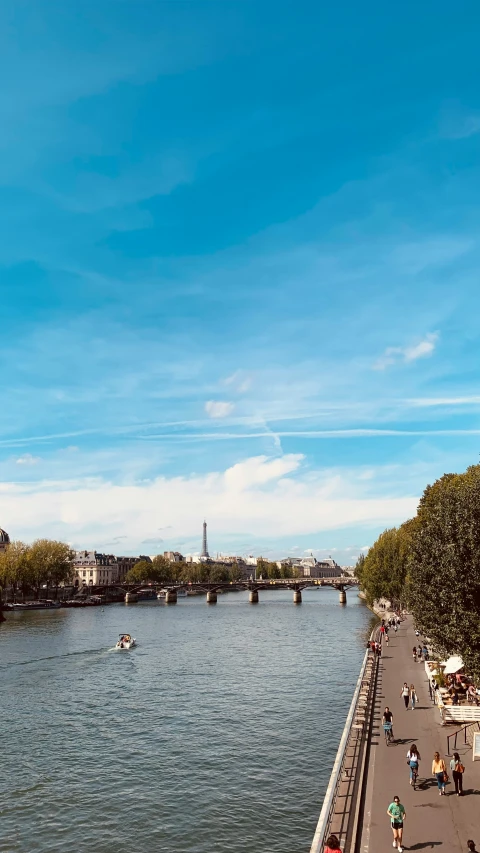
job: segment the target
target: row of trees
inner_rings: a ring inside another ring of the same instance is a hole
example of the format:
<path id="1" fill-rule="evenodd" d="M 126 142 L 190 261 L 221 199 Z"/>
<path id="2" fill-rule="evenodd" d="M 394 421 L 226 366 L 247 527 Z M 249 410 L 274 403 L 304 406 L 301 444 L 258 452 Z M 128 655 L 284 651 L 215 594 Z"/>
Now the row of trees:
<path id="1" fill-rule="evenodd" d="M 360 558 L 357 564 L 358 576 L 369 603 L 383 596 L 410 608 L 418 627 L 430 638 L 441 655 L 458 654 L 464 661 L 467 669 L 480 683 L 480 465 L 474 465 L 461 474 L 447 474 L 426 488 L 420 501 L 416 517 L 397 528 L 393 528 L 382 533 L 364 558 Z"/>
<path id="2" fill-rule="evenodd" d="M 42 586 L 46 585 L 50 588 L 58 590 L 59 585 L 72 582 L 75 574 L 73 569 L 72 562 L 74 555 L 69 546 L 59 541 L 44 539 L 39 539 L 28 545 L 20 541 L 12 541 L 6 550 L 0 553 L 0 587 L 11 587 L 14 594 L 20 589 L 24 595 L 28 590 L 35 590 L 37 597 Z"/>
<path id="3" fill-rule="evenodd" d="M 134 565 L 127 574 L 125 580 L 129 583 L 140 583 L 151 582 L 163 584 L 169 582 L 173 583 L 204 582 L 228 582 L 238 580 L 244 575 L 235 562 L 231 567 L 214 563 L 201 563 L 169 562 L 162 556 L 156 556 L 152 562 L 140 561 Z"/>
<path id="4" fill-rule="evenodd" d="M 245 575 L 236 562 L 229 566 L 215 562 L 201 563 L 173 563 L 168 561 L 162 556 L 156 556 L 152 562 L 140 561 L 127 573 L 125 580 L 130 583 L 142 583 L 151 581 L 156 583 L 177 582 L 183 583 L 194 582 L 202 583 L 233 582 L 240 580 Z M 280 569 L 277 564 L 259 558 L 256 569 L 256 576 L 265 579 L 292 578 L 298 576 L 298 570 L 289 566 L 285 566 Z"/>

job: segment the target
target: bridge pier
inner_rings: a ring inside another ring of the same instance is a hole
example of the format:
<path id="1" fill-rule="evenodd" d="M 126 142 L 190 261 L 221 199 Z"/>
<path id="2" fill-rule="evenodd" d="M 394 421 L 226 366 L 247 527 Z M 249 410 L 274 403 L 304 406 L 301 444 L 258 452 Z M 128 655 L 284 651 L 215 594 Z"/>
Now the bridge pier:
<path id="1" fill-rule="evenodd" d="M 339 600 L 340 604 L 345 605 L 347 601 L 346 590 L 342 587 L 339 591 Z"/>
<path id="2" fill-rule="evenodd" d="M 166 591 L 165 602 L 167 604 L 176 604 L 177 602 L 177 591 L 175 590 L 168 590 Z"/>
<path id="3" fill-rule="evenodd" d="M 302 597 L 301 590 L 294 590 L 293 595 L 293 600 L 294 604 L 301 604 L 302 602 Z"/>
<path id="4" fill-rule="evenodd" d="M 249 602 L 253 604 L 258 604 L 259 600 L 258 590 L 254 589 L 249 592 Z"/>
<path id="5" fill-rule="evenodd" d="M 138 600 L 137 594 L 133 592 L 127 592 L 125 596 L 125 602 L 128 603 L 136 603 Z"/>
<path id="6" fill-rule="evenodd" d="M 207 604 L 216 604 L 217 602 L 217 591 L 210 590 L 212 591 L 207 591 L 207 595 L 206 598 Z"/>

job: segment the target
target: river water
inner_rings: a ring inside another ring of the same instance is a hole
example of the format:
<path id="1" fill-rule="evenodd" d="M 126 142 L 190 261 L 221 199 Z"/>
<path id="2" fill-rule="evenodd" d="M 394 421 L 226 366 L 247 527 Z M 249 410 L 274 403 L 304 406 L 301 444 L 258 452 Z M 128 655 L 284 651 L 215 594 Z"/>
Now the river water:
<path id="1" fill-rule="evenodd" d="M 260 604 L 252 606 L 243 592 L 220 596 L 217 606 L 207 606 L 203 597 L 183 599 L 174 607 L 154 602 L 84 609 L 8 614 L 0 628 L 1 763 L 0 786 L 0 850 L 27 853 L 161 853 L 295 853 L 308 852 L 363 655 L 365 635 L 371 616 L 354 591 L 349 591 L 347 606 L 341 607 L 335 590 L 321 588 L 304 591 L 302 606 L 293 606 L 291 591 L 260 591 Z M 129 651 L 111 650 L 121 631 L 130 631 L 137 639 L 139 646 Z"/>

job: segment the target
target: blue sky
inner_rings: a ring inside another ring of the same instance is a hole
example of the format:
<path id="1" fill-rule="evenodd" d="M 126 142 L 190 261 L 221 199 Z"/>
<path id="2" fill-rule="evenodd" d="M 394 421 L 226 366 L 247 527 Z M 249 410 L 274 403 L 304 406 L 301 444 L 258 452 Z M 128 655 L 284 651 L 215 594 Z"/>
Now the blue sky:
<path id="1" fill-rule="evenodd" d="M 7 2 L 0 7 L 0 61 L 2 68 L 0 159 L 0 296 L 0 523 L 13 538 L 58 537 L 80 547 L 124 553 L 153 553 L 174 547 L 187 553 L 199 551 L 203 516 L 208 519 L 211 551 L 280 555 L 312 551 L 350 563 L 386 527 L 410 517 L 427 482 L 478 461 L 480 440 L 479 331 L 480 101 L 479 12 L 477 4 L 407 3 L 391 8 L 382 3 L 244 2 Z"/>

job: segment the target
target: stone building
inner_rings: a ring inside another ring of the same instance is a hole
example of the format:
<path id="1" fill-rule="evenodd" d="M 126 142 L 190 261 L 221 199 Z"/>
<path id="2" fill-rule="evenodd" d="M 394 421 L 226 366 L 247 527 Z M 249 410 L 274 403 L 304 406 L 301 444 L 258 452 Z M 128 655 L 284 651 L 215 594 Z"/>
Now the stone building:
<path id="1" fill-rule="evenodd" d="M 10 539 L 8 533 L 4 530 L 0 528 L 0 553 L 5 552 L 10 542 Z"/>
<path id="2" fill-rule="evenodd" d="M 185 561 L 183 556 L 180 552 L 174 551 L 165 551 L 163 557 L 170 562 L 181 562 Z"/>

